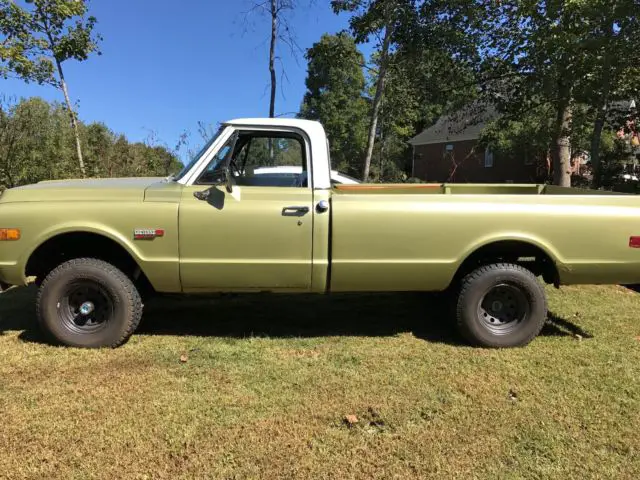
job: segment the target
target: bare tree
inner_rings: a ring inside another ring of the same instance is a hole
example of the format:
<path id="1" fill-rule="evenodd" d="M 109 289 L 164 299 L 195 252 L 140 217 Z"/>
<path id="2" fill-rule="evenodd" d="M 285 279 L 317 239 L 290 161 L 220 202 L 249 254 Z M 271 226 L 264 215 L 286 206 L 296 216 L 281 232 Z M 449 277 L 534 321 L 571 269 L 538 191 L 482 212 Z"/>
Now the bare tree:
<path id="1" fill-rule="evenodd" d="M 294 30 L 291 25 L 290 18 L 293 11 L 297 9 L 299 5 L 297 0 L 251 0 L 251 7 L 245 14 L 245 24 L 247 23 L 251 15 L 255 13 L 260 13 L 267 16 L 270 20 L 269 55 L 270 94 L 269 109 L 269 118 L 276 118 L 275 109 L 278 78 L 277 79 L 276 63 L 278 60 L 283 61 L 278 55 L 278 43 L 280 42 L 288 47 L 295 59 L 302 51 L 297 42 Z M 282 71 L 282 77 L 286 76 L 283 66 Z"/>

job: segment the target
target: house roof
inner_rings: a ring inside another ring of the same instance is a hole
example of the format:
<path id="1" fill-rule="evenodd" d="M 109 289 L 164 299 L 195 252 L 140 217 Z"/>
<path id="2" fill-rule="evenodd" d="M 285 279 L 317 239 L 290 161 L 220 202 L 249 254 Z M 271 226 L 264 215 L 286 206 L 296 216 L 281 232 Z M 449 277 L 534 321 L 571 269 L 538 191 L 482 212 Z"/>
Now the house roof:
<path id="1" fill-rule="evenodd" d="M 408 141 L 408 143 L 414 146 L 443 143 L 451 143 L 465 141 L 478 140 L 487 123 L 496 119 L 499 115 L 495 107 L 481 102 L 475 102 L 454 113 L 441 116 L 436 123 Z M 634 100 L 612 102 L 609 112 L 612 121 L 616 121 L 621 114 L 626 115 L 637 108 L 638 102 Z"/>
<path id="2" fill-rule="evenodd" d="M 442 143 L 450 143 L 463 141 L 476 140 L 479 138 L 484 128 L 489 121 L 495 119 L 497 115 L 495 108 L 482 105 L 476 103 L 451 114 L 444 115 L 432 126 L 428 128 L 410 140 L 409 143 L 415 146 Z"/>

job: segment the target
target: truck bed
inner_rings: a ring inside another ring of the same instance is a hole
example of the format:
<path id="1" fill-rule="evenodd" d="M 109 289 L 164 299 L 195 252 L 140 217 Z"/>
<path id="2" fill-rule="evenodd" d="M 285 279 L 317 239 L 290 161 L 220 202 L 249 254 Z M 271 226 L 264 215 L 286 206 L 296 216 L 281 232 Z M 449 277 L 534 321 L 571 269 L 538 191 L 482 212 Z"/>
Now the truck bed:
<path id="1" fill-rule="evenodd" d="M 625 193 L 564 187 L 542 184 L 445 184 L 368 184 L 346 185 L 337 185 L 333 188 L 339 193 L 376 194 L 386 193 L 391 194 L 460 194 L 477 195 L 482 194 L 505 195 L 630 195 Z"/>
<path id="2" fill-rule="evenodd" d="M 640 251 L 630 247 L 630 239 L 640 235 L 640 196 L 592 190 L 543 185 L 441 184 L 415 184 L 393 185 L 360 184 L 335 187 L 332 191 L 332 247 L 331 288 L 335 291 L 350 291 L 356 289 L 373 291 L 397 289 L 407 291 L 421 289 L 440 290 L 446 287 L 464 259 L 487 245 L 516 243 L 529 245 L 547 255 L 557 267 L 561 284 L 602 283 L 636 283 L 640 269 Z"/>

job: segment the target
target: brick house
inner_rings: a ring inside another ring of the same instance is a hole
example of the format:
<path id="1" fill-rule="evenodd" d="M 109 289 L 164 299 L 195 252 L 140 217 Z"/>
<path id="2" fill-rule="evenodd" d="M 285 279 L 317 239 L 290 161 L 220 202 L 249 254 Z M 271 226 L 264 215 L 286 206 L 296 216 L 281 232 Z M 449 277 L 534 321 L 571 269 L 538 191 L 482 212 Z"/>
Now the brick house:
<path id="1" fill-rule="evenodd" d="M 428 182 L 491 183 L 534 183 L 545 175 L 537 158 L 510 159 L 500 157 L 477 144 L 483 129 L 488 122 L 496 117 L 496 112 L 490 108 L 477 114 L 466 115 L 462 113 L 442 116 L 436 123 L 408 141 L 413 147 L 412 176 Z"/>

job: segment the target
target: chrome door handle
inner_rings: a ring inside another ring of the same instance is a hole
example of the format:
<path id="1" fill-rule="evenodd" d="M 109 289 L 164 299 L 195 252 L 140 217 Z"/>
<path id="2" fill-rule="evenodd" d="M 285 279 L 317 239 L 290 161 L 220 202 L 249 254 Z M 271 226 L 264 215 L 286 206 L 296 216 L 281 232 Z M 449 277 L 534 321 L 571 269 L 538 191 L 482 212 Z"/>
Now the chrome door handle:
<path id="1" fill-rule="evenodd" d="M 302 216 L 306 214 L 310 211 L 310 208 L 305 206 L 291 206 L 287 207 L 282 208 L 282 215 L 285 216 Z"/>

